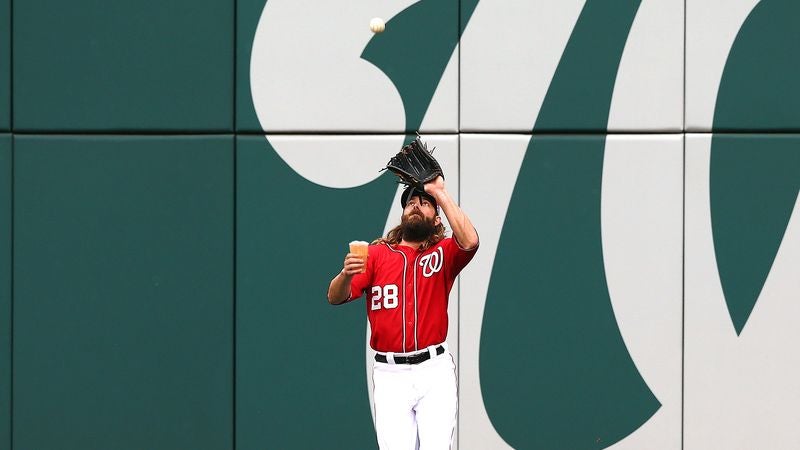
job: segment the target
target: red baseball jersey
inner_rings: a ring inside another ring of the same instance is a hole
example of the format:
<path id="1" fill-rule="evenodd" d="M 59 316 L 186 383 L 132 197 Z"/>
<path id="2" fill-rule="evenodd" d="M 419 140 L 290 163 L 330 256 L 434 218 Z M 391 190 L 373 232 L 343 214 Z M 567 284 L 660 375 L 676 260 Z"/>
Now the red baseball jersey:
<path id="1" fill-rule="evenodd" d="M 419 251 L 407 246 L 382 244 L 370 246 L 365 273 L 355 275 L 351 282 L 351 301 L 366 293 L 366 306 L 372 332 L 370 344 L 374 350 L 382 352 L 411 352 L 444 342 L 447 336 L 448 319 L 447 311 L 449 294 L 456 277 L 474 256 L 476 249 L 462 250 L 453 238 L 446 238 L 424 251 Z"/>

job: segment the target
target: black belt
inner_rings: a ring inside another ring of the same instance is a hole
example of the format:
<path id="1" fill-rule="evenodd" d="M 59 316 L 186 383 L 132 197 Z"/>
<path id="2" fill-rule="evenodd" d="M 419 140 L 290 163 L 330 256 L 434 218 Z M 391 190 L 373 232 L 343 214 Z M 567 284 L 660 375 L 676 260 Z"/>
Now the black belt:
<path id="1" fill-rule="evenodd" d="M 420 353 L 408 356 L 404 356 L 394 355 L 394 364 L 418 364 L 428 360 L 431 356 L 429 351 L 425 351 Z M 375 358 L 376 362 L 387 363 L 388 361 L 386 354 L 376 353 Z M 436 355 L 440 355 L 444 353 L 444 347 L 440 345 L 435 348 Z"/>

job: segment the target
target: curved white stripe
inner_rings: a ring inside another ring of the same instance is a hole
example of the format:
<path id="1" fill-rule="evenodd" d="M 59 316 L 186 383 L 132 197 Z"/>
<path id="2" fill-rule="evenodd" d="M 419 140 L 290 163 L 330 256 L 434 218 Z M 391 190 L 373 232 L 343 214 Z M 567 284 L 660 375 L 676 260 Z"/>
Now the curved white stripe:
<path id="1" fill-rule="evenodd" d="M 389 2 L 376 2 L 368 0 L 351 0 L 346 3 L 310 0 L 270 0 L 264 5 L 255 34 L 250 57 L 250 87 L 254 107 L 263 130 L 288 132 L 353 131 L 399 131 L 405 129 L 405 112 L 402 100 L 393 83 L 382 71 L 359 56 L 374 34 L 367 27 L 371 17 L 382 17 L 387 21 L 417 0 L 401 0 Z M 379 175 L 376 171 L 401 147 L 404 136 L 378 136 L 372 143 L 358 138 L 352 138 L 349 146 L 342 142 L 335 146 L 325 145 L 325 140 L 318 137 L 271 137 L 270 141 L 278 154 L 300 175 L 322 186 L 341 188 L 360 186 L 373 180 Z M 350 170 L 330 170 L 331 167 L 346 167 Z M 303 139 L 307 139 L 300 150 L 297 144 Z"/>
<path id="2" fill-rule="evenodd" d="M 364 185 L 376 179 L 383 173 L 378 170 L 402 147 L 404 135 L 348 135 L 329 136 L 313 135 L 268 135 L 267 140 L 286 164 L 298 174 L 312 183 L 331 188 L 349 188 Z"/>
<path id="3" fill-rule="evenodd" d="M 308 0 L 268 0 L 259 20 L 252 47 L 250 71 L 250 86 L 256 113 L 263 129 L 299 132 L 330 130 L 348 131 L 365 130 L 395 131 L 404 129 L 405 119 L 403 103 L 393 83 L 383 72 L 360 56 L 367 43 L 374 37 L 368 26 L 370 19 L 377 16 L 387 21 L 416 1 L 400 0 L 389 2 L 376 2 L 368 0 L 350 0 L 343 2 Z"/>
<path id="4" fill-rule="evenodd" d="M 608 131 L 646 130 L 650 132 L 659 131 L 681 131 L 683 124 L 683 21 L 683 3 L 679 1 L 663 0 L 642 0 L 628 36 L 618 70 L 609 113 Z"/>
<path id="5" fill-rule="evenodd" d="M 485 408 L 480 384 L 479 361 L 481 329 L 490 279 L 501 232 L 518 174 L 531 137 L 530 135 L 464 135 L 462 139 L 462 203 L 479 233 L 481 241 L 480 248 L 469 265 L 460 274 L 461 297 L 460 322 L 459 391 L 459 439 L 475 448 L 501 450 L 511 448 L 495 430 Z M 491 152 L 491 158 L 486 158 L 488 148 Z"/>
<path id="6" fill-rule="evenodd" d="M 603 256 L 609 295 L 620 332 L 627 349 L 639 373 L 662 406 L 646 424 L 613 446 L 613 449 L 680 448 L 681 410 L 682 248 L 683 170 L 683 137 L 676 135 L 646 135 L 628 136 L 616 135 L 607 137 L 604 157 L 601 198 L 601 224 Z"/>

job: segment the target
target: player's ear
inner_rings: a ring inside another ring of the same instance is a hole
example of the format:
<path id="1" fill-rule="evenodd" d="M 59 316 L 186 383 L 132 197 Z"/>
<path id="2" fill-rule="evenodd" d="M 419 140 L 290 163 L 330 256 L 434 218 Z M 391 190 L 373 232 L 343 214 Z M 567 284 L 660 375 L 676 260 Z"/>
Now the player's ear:
<path id="1" fill-rule="evenodd" d="M 441 224 L 442 223 L 441 219 L 442 218 L 438 215 L 435 216 L 435 221 L 434 226 L 437 226 Z"/>

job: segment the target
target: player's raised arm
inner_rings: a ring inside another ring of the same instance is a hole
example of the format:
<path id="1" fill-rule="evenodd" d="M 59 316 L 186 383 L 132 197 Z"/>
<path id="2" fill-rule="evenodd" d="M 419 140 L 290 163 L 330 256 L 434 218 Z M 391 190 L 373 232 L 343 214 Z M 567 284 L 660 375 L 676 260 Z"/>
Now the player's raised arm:
<path id="1" fill-rule="evenodd" d="M 478 233 L 469 218 L 450 196 L 446 189 L 443 177 L 439 176 L 436 179 L 424 185 L 425 191 L 436 199 L 437 203 L 442 210 L 448 221 L 453 232 L 453 235 L 461 247 L 466 250 L 471 250 L 477 247 L 479 243 Z"/>
<path id="2" fill-rule="evenodd" d="M 353 253 L 348 253 L 345 258 L 343 268 L 332 280 L 330 284 L 327 297 L 330 304 L 335 305 L 341 304 L 349 299 L 351 291 L 351 282 L 354 275 L 363 271 L 365 263 L 361 256 Z"/>

